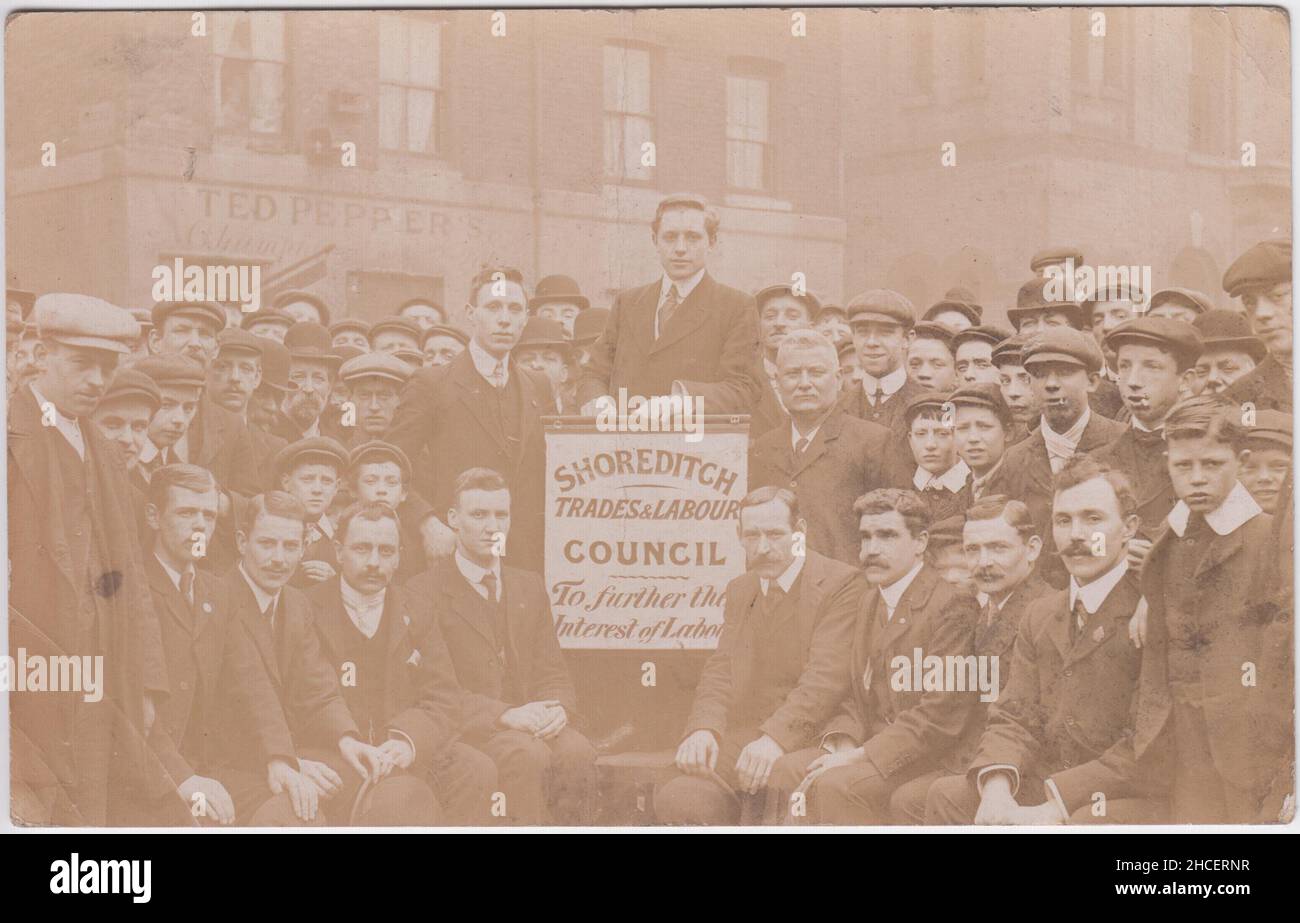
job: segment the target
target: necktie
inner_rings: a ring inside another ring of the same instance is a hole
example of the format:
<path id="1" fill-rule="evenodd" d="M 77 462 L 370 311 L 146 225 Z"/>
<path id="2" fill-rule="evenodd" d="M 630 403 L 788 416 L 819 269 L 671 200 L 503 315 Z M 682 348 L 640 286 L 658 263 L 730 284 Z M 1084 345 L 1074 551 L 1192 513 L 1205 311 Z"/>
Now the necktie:
<path id="1" fill-rule="evenodd" d="M 1076 601 L 1072 610 L 1074 617 L 1072 625 L 1073 629 L 1072 634 L 1072 638 L 1076 639 L 1081 636 L 1085 628 L 1089 614 L 1085 608 L 1081 595 Z"/>
<path id="2" fill-rule="evenodd" d="M 877 388 L 866 392 L 867 398 L 871 406 L 876 406 L 879 402 L 881 394 L 881 389 Z"/>
<path id="3" fill-rule="evenodd" d="M 672 285 L 660 305 L 657 314 L 658 336 L 663 337 L 668 321 L 680 303 L 680 299 L 675 285 Z"/>
<path id="4" fill-rule="evenodd" d="M 795 455 L 800 458 L 806 451 L 809 446 L 811 441 L 808 437 L 804 436 L 799 438 L 794 447 Z"/>
<path id="5" fill-rule="evenodd" d="M 307 528 L 306 539 L 308 545 L 318 542 L 323 538 L 323 533 L 315 523 L 309 523 Z"/>
<path id="6" fill-rule="evenodd" d="M 179 585 L 181 593 L 192 610 L 194 604 L 194 588 L 195 573 L 188 571 L 181 573 Z"/>
<path id="7" fill-rule="evenodd" d="M 766 613 L 770 616 L 776 613 L 786 595 L 784 590 L 777 583 L 773 582 L 769 586 L 764 599 L 764 606 Z"/>
<path id="8" fill-rule="evenodd" d="M 996 610 L 991 600 L 985 604 L 982 615 L 982 623 L 986 626 L 991 626 L 996 613 Z"/>
<path id="9" fill-rule="evenodd" d="M 266 618 L 273 637 L 274 637 L 276 628 L 276 610 L 279 598 L 277 595 L 271 602 L 263 613 L 263 617 Z"/>
<path id="10" fill-rule="evenodd" d="M 481 584 L 487 591 L 487 598 L 489 602 L 494 603 L 498 602 L 497 579 L 494 573 L 488 572 L 483 575 L 481 580 Z"/>
<path id="11" fill-rule="evenodd" d="M 491 382 L 494 388 L 499 390 L 503 388 L 505 384 L 504 360 L 499 360 L 493 371 Z"/>

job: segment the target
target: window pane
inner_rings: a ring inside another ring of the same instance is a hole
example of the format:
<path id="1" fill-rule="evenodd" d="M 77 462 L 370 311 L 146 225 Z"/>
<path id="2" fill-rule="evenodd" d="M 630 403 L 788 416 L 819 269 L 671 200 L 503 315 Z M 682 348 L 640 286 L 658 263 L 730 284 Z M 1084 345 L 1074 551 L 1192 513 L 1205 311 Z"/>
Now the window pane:
<path id="1" fill-rule="evenodd" d="M 639 49 L 631 49 L 620 46 L 606 46 L 604 58 L 604 98 L 606 110 L 649 115 L 651 102 L 650 71 L 650 57 L 647 51 Z"/>
<path id="2" fill-rule="evenodd" d="M 727 145 L 728 171 L 728 182 L 730 186 L 743 189 L 762 189 L 764 185 L 763 180 L 764 145 L 738 141 L 729 141 Z"/>
<path id="3" fill-rule="evenodd" d="M 280 133 L 282 129 L 282 116 L 284 109 L 284 65 L 272 62 L 256 62 L 251 65 L 250 75 L 251 117 L 249 129 L 257 133 Z"/>
<path id="4" fill-rule="evenodd" d="M 727 137 L 762 142 L 767 140 L 768 98 L 768 82 L 759 78 L 727 77 L 728 124 Z"/>
<path id="5" fill-rule="evenodd" d="M 252 56 L 258 60 L 273 61 L 284 61 L 284 13 L 274 11 L 258 11 L 245 14 L 250 18 L 251 32 Z"/>
<path id="6" fill-rule="evenodd" d="M 435 24 L 419 23 L 413 25 L 409 33 L 410 43 L 409 75 L 408 82 L 412 85 L 435 88 L 440 86 L 439 76 L 440 64 L 440 28 Z"/>
<path id="7" fill-rule="evenodd" d="M 402 128 L 405 91 L 399 87 L 380 85 L 379 116 L 380 144 L 382 148 L 392 150 L 400 148 L 402 139 Z"/>
<path id="8" fill-rule="evenodd" d="M 248 129 L 251 112 L 249 94 L 249 62 L 240 59 L 222 58 L 219 62 L 219 127 L 223 129 L 242 132 Z"/>
<path id="9" fill-rule="evenodd" d="M 397 16 L 380 16 L 380 40 L 379 49 L 381 82 L 403 82 L 407 73 L 407 32 L 404 24 Z"/>
<path id="10" fill-rule="evenodd" d="M 436 96 L 433 91 L 419 90 L 407 90 L 408 141 L 407 150 L 419 153 L 435 153 L 434 133 L 436 110 Z"/>
<path id="11" fill-rule="evenodd" d="M 652 141 L 652 124 L 648 119 L 629 117 L 624 120 L 624 153 L 625 175 L 630 178 L 642 180 L 650 179 L 653 171 L 651 167 L 642 165 L 643 152 L 642 147 L 644 143 Z"/>

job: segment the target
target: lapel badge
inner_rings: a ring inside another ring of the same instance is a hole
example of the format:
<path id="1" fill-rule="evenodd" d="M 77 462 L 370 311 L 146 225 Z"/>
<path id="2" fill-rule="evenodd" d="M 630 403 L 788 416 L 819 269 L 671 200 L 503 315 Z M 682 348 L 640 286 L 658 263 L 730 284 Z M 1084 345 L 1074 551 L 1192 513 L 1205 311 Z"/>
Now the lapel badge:
<path id="1" fill-rule="evenodd" d="M 409 615 L 405 614 L 403 616 L 403 621 L 405 626 L 409 627 L 411 623 Z"/>
<path id="2" fill-rule="evenodd" d="M 421 653 L 419 649 L 414 649 L 406 662 L 409 666 L 418 667 L 421 662 Z"/>
<path id="3" fill-rule="evenodd" d="M 1105 630 L 1104 626 L 1098 626 L 1093 633 L 1092 637 L 1094 642 L 1099 643 L 1105 638 Z"/>
<path id="4" fill-rule="evenodd" d="M 205 601 L 202 605 L 202 610 L 206 613 L 212 613 L 212 606 L 210 602 Z"/>

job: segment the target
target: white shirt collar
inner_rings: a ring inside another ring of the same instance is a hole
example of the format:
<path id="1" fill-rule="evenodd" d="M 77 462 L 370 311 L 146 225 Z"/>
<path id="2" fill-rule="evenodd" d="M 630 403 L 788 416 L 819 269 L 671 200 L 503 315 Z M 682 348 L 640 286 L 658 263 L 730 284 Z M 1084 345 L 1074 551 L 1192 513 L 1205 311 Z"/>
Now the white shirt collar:
<path id="1" fill-rule="evenodd" d="M 916 577 L 923 565 L 923 560 L 918 560 L 908 573 L 892 584 L 878 588 L 881 596 L 887 607 L 887 620 L 891 621 L 895 610 L 904 594 Z"/>
<path id="2" fill-rule="evenodd" d="M 241 562 L 238 568 L 240 573 L 252 592 L 258 605 L 260 611 L 264 616 L 277 602 L 281 591 L 277 590 L 274 594 L 269 594 L 258 585 L 248 574 Z"/>
<path id="3" fill-rule="evenodd" d="M 1072 612 L 1077 599 L 1081 597 L 1086 611 L 1091 615 L 1099 609 L 1114 588 L 1126 574 L 1129 568 L 1127 557 L 1121 557 L 1118 563 L 1109 571 L 1087 584 L 1080 586 L 1072 575 L 1069 584 L 1069 604 Z"/>
<path id="4" fill-rule="evenodd" d="M 1147 433 L 1156 433 L 1163 434 L 1163 423 L 1155 428 L 1146 427 L 1135 415 L 1130 418 L 1130 425 L 1136 430 Z"/>
<path id="5" fill-rule="evenodd" d="M 776 582 L 784 592 L 788 593 L 791 587 L 801 572 L 805 556 L 796 555 L 792 562 L 782 574 L 777 578 Z M 767 578 L 760 578 L 760 590 L 765 597 L 768 593 L 770 582 Z"/>
<path id="6" fill-rule="evenodd" d="M 471 338 L 468 345 L 468 351 L 476 369 L 483 378 L 491 383 L 495 371 L 500 364 L 502 368 L 502 379 L 503 385 L 508 384 L 510 372 L 509 355 L 499 359 L 493 356 L 480 346 L 477 341 Z"/>
<path id="7" fill-rule="evenodd" d="M 181 577 L 183 573 L 195 573 L 194 565 L 191 562 L 183 572 L 174 570 L 168 562 L 164 560 L 162 556 L 155 551 L 153 555 L 171 581 L 174 587 L 179 591 Z"/>
<path id="8" fill-rule="evenodd" d="M 927 485 L 934 482 L 953 493 L 959 493 L 963 488 L 970 473 L 970 469 L 963 460 L 959 460 L 954 465 L 938 476 L 931 475 L 928 471 L 918 466 L 914 472 L 913 483 L 917 490 L 924 490 Z"/>
<path id="9" fill-rule="evenodd" d="M 386 595 L 386 587 L 376 593 L 367 595 L 352 587 L 345 578 L 340 577 L 340 583 L 342 603 L 347 614 L 354 625 L 366 638 L 373 638 L 378 631 L 383 613 Z"/>
<path id="10" fill-rule="evenodd" d="M 790 429 L 791 433 L 791 443 L 792 449 L 797 448 L 798 442 L 802 439 L 807 439 L 809 447 L 810 446 L 824 422 L 820 422 L 805 434 L 801 434 L 792 420 Z"/>
<path id="11" fill-rule="evenodd" d="M 669 289 L 675 285 L 679 298 L 679 304 L 687 299 L 702 279 L 708 267 L 706 267 L 701 269 L 686 280 L 675 282 L 666 275 L 662 277 L 659 301 L 661 304 L 668 293 Z"/>
<path id="12" fill-rule="evenodd" d="M 1236 482 L 1222 504 L 1210 513 L 1205 514 L 1205 521 L 1215 533 L 1221 536 L 1230 534 L 1263 511 L 1241 482 Z M 1191 511 L 1184 501 L 1179 500 L 1168 515 L 1167 521 L 1177 536 L 1181 537 L 1185 534 Z"/>
<path id="13" fill-rule="evenodd" d="M 466 558 L 458 548 L 454 555 L 454 561 L 459 571 L 481 596 L 486 597 L 487 591 L 482 582 L 484 575 L 491 573 L 496 577 L 498 600 L 491 600 L 495 602 L 499 600 L 502 588 L 499 558 L 494 558 L 492 569 L 486 569 Z"/>
<path id="14" fill-rule="evenodd" d="M 863 370 L 861 374 L 861 381 L 863 392 L 869 396 L 879 391 L 887 398 L 898 392 L 905 385 L 907 378 L 905 369 L 902 365 L 878 379 Z"/>
<path id="15" fill-rule="evenodd" d="M 1084 411 L 1076 422 L 1064 433 L 1057 433 L 1048 423 L 1045 415 L 1042 419 L 1041 425 L 1045 438 L 1049 433 L 1057 439 L 1055 440 L 1067 442 L 1076 447 L 1091 418 L 1091 405 L 1085 404 Z"/>
<path id="16" fill-rule="evenodd" d="M 85 458 L 85 441 L 77 419 L 66 416 L 40 393 L 33 382 L 28 385 L 38 406 L 43 414 L 46 403 L 54 408 L 55 420 L 55 427 L 84 462 Z"/>
<path id="17" fill-rule="evenodd" d="M 138 465 L 143 466 L 148 464 L 161 454 L 161 450 L 147 437 L 146 437 L 138 455 Z"/>

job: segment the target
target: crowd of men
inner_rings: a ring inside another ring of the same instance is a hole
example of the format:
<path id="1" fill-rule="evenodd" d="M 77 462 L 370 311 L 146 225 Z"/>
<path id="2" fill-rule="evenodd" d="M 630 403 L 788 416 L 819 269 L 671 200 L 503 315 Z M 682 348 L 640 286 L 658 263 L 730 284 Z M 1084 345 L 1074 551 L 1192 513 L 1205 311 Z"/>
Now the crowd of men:
<path id="1" fill-rule="evenodd" d="M 960 287 L 922 311 L 894 290 L 866 290 L 838 306 L 784 281 L 748 295 L 709 275 L 720 219 L 704 199 L 677 194 L 661 200 L 649 229 L 664 274 L 595 308 L 567 276 L 546 276 L 530 291 L 517 270 L 487 266 L 471 280 L 463 311 L 416 299 L 376 322 L 340 317 L 315 294 L 291 291 L 249 316 L 218 303 L 175 300 L 132 311 L 87 294 L 9 292 L 7 333 L 10 653 L 30 658 L 103 657 L 103 696 L 31 688 L 10 696 L 13 817 L 24 824 L 475 825 L 591 822 L 598 814 L 595 758 L 541 574 L 545 528 L 543 416 L 600 413 L 619 393 L 702 398 L 705 413 L 749 415 L 748 489 L 736 525 L 747 568 L 726 587 L 724 634 L 701 675 L 668 779 L 654 793 L 660 823 L 998 824 L 1274 822 L 1293 813 L 1291 242 L 1269 240 L 1248 248 L 1225 273 L 1224 298 L 1176 287 L 1147 293 L 1121 280 L 1067 302 L 1052 287 L 1053 269 L 1086 265 L 1069 247 L 1036 253 L 1002 328 Z"/>

